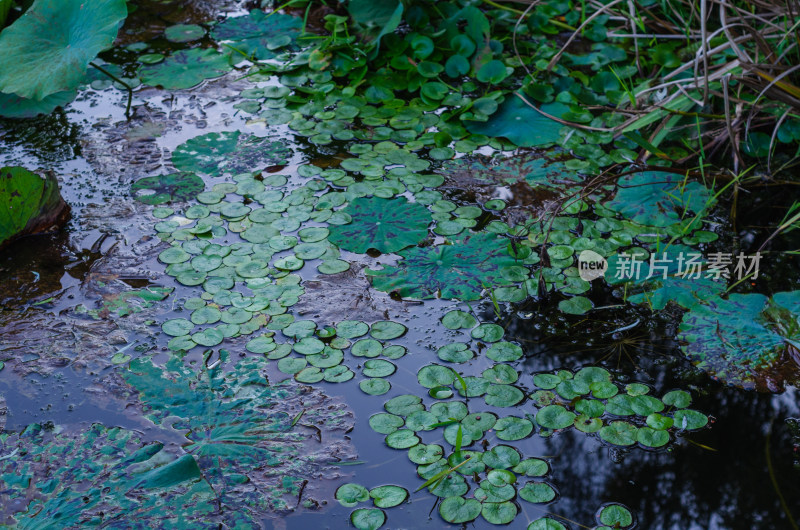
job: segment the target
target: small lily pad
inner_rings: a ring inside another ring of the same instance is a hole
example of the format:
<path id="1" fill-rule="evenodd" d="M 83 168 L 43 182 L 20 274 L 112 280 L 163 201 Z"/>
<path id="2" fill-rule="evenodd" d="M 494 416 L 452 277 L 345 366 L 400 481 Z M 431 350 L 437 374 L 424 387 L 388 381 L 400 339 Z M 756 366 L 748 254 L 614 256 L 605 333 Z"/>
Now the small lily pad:
<path id="1" fill-rule="evenodd" d="M 622 446 L 628 446 L 636 443 L 639 429 L 635 425 L 622 421 L 613 421 L 599 430 L 599 436 L 604 440 L 612 444 Z"/>
<path id="2" fill-rule="evenodd" d="M 406 333 L 407 329 L 403 324 L 391 321 L 380 321 L 372 324 L 370 328 L 370 333 L 375 339 L 382 340 L 391 340 L 400 337 Z"/>
<path id="3" fill-rule="evenodd" d="M 457 310 L 453 310 L 444 315 L 442 319 L 442 324 L 448 329 L 454 330 L 463 329 L 470 329 L 476 326 L 478 322 L 476 318 L 467 312 Z"/>
<path id="4" fill-rule="evenodd" d="M 171 26 L 165 29 L 164 34 L 165 37 L 168 41 L 176 43 L 184 43 L 194 41 L 200 39 L 205 36 L 205 29 L 198 25 L 192 24 L 182 24 Z"/>
<path id="5" fill-rule="evenodd" d="M 536 416 L 536 422 L 541 426 L 550 429 L 556 430 L 566 428 L 572 425 L 576 417 L 575 414 L 567 410 L 562 405 L 549 405 L 539 410 Z"/>
<path id="6" fill-rule="evenodd" d="M 553 487 L 547 483 L 543 482 L 527 482 L 523 488 L 519 490 L 519 496 L 526 501 L 533 503 L 546 503 L 556 499 L 557 494 Z"/>
<path id="7" fill-rule="evenodd" d="M 408 497 L 408 490 L 399 486 L 391 485 L 384 486 L 381 486 L 371 489 L 369 493 L 376 507 L 381 508 L 390 508 L 402 504 Z"/>
<path id="8" fill-rule="evenodd" d="M 335 491 L 335 498 L 339 501 L 342 506 L 349 507 L 355 506 L 360 502 L 366 501 L 370 498 L 368 490 L 362 486 L 357 484 L 349 483 L 341 486 Z"/>
<path id="9" fill-rule="evenodd" d="M 460 496 L 447 497 L 442 501 L 439 507 L 439 512 L 442 518 L 449 523 L 458 524 L 466 523 L 474 520 L 481 514 L 481 503 L 474 499 L 466 499 Z"/>

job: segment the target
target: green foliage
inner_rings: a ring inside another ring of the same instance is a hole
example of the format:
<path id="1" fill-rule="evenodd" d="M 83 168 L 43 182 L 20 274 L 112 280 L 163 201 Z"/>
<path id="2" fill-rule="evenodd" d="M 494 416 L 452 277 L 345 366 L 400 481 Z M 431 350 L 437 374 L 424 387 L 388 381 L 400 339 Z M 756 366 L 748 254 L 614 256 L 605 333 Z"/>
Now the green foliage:
<path id="1" fill-rule="evenodd" d="M 732 294 L 726 299 L 714 296 L 695 306 L 683 316 L 678 336 L 679 340 L 684 341 L 683 352 L 699 367 L 733 385 L 766 387 L 769 380 L 778 381 L 785 376 L 778 368 L 787 349 L 797 349 L 800 338 L 798 319 L 800 312 L 800 291 L 778 292 L 770 298 L 759 294 Z"/>
<path id="2" fill-rule="evenodd" d="M 561 125 L 529 106 L 520 98 L 510 94 L 506 100 L 492 116 L 488 121 L 482 122 L 477 121 L 469 122 L 467 126 L 472 133 L 490 136 L 507 138 L 517 145 L 524 147 L 535 147 L 551 145 L 559 140 Z M 565 105 L 558 103 L 550 103 L 542 106 L 542 111 L 559 118 L 567 109 Z"/>
<path id="3" fill-rule="evenodd" d="M 637 223 L 648 226 L 665 227 L 680 221 L 684 215 L 701 214 L 714 204 L 709 190 L 700 183 L 687 181 L 678 175 L 666 172 L 642 172 L 624 177 L 618 181 L 619 190 L 611 201 L 605 204 L 606 207 Z"/>
<path id="4" fill-rule="evenodd" d="M 24 98 L 15 94 L 10 94 L 0 93 L 0 116 L 11 118 L 30 118 L 44 114 L 49 114 L 59 107 L 64 107 L 74 100 L 77 94 L 75 90 L 58 92 L 45 97 L 41 100 L 29 99 Z"/>
<path id="5" fill-rule="evenodd" d="M 187 50 L 181 50 L 170 56 L 160 63 L 143 66 L 138 73 L 143 83 L 153 86 L 158 86 L 168 90 L 187 89 L 196 86 L 207 79 L 213 79 L 221 76 L 232 70 L 231 59 L 229 55 L 222 54 L 212 49 L 195 48 Z"/>
<path id="6" fill-rule="evenodd" d="M 351 223 L 332 227 L 330 241 L 345 250 L 364 254 L 370 249 L 375 249 L 383 253 L 392 253 L 417 244 L 427 237 L 431 216 L 425 207 L 416 203 L 409 203 L 402 197 L 388 200 L 375 197 L 371 198 L 356 198 L 341 211 L 351 217 Z"/>
<path id="7" fill-rule="evenodd" d="M 259 60 L 267 60 L 275 57 L 276 51 L 294 43 L 302 27 L 302 19 L 279 13 L 266 14 L 261 10 L 256 9 L 244 16 L 227 18 L 213 27 L 211 33 L 212 38 L 229 48 L 235 59 L 241 54 L 247 57 L 253 57 Z"/>
<path id="8" fill-rule="evenodd" d="M 38 101 L 54 94 L 74 91 L 80 83 L 91 61 L 102 51 L 110 47 L 116 37 L 120 24 L 128 15 L 125 0 L 93 0 L 90 4 L 80 0 L 36 0 L 24 15 L 0 33 L 0 54 L 3 58 L 0 68 L 0 92 Z"/>
<path id="9" fill-rule="evenodd" d="M 492 234 L 477 234 L 446 244 L 433 247 L 414 248 L 398 252 L 402 258 L 396 267 L 386 267 L 381 270 L 368 270 L 373 286 L 381 291 L 390 292 L 396 291 L 400 296 L 423 299 L 432 298 L 438 295 L 443 298 L 465 300 L 477 300 L 484 285 L 507 285 L 512 283 L 503 276 L 503 269 L 515 265 L 516 261 L 508 255 L 504 241 Z"/>
<path id="10" fill-rule="evenodd" d="M 291 156 L 291 151 L 282 141 L 273 141 L 237 131 L 219 133 L 211 133 L 193 138 L 181 145 L 173 152 L 172 159 L 174 166 L 182 171 L 199 173 L 215 176 L 226 174 L 236 175 L 241 173 L 254 172 L 269 166 L 287 163 L 287 159 Z"/>

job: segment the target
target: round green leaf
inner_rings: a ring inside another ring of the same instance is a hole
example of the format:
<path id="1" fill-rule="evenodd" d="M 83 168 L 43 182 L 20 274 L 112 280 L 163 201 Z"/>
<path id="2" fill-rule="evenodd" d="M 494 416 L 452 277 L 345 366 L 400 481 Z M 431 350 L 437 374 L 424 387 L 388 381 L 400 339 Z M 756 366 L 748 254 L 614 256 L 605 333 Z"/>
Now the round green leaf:
<path id="1" fill-rule="evenodd" d="M 407 329 L 403 324 L 391 321 L 380 321 L 372 324 L 370 328 L 370 333 L 375 339 L 382 340 L 391 340 L 399 337 L 406 333 Z"/>
<path id="2" fill-rule="evenodd" d="M 617 504 L 609 504 L 601 509 L 598 516 L 599 521 L 604 525 L 615 528 L 625 528 L 631 526 L 633 523 L 633 517 L 630 511 L 624 506 Z"/>
<path id="3" fill-rule="evenodd" d="M 366 501 L 370 498 L 369 491 L 361 485 L 350 483 L 340 486 L 335 493 L 335 498 L 339 501 L 342 506 L 348 507 L 352 507 L 356 505 L 360 502 Z"/>
<path id="4" fill-rule="evenodd" d="M 391 485 L 387 485 L 374 488 L 369 491 L 370 497 L 372 497 L 376 507 L 381 508 L 390 508 L 402 504 L 408 497 L 408 490 L 399 486 Z"/>
<path id="5" fill-rule="evenodd" d="M 385 514 L 381 509 L 358 509 L 353 511 L 351 515 L 351 521 L 357 530 L 376 530 L 382 526 L 385 522 L 386 518 Z"/>
<path id="6" fill-rule="evenodd" d="M 470 522 L 477 518 L 481 511 L 481 503 L 474 499 L 466 499 L 460 496 L 447 497 L 442 501 L 439 508 L 439 512 L 442 518 L 449 523 L 458 524 Z"/>
<path id="7" fill-rule="evenodd" d="M 526 501 L 533 503 L 546 503 L 551 501 L 556 498 L 557 493 L 549 484 L 542 482 L 527 482 L 523 488 L 519 490 L 519 496 Z"/>
<path id="8" fill-rule="evenodd" d="M 536 422 L 543 427 L 554 430 L 566 428 L 573 425 L 576 416 L 573 412 L 567 411 L 562 405 L 549 405 L 539 410 L 536 416 Z"/>
<path id="9" fill-rule="evenodd" d="M 598 435 L 604 440 L 614 445 L 627 446 L 632 445 L 636 443 L 639 429 L 634 425 L 623 421 L 613 421 L 601 428 Z"/>
<path id="10" fill-rule="evenodd" d="M 343 249 L 362 254 L 373 248 L 383 253 L 392 253 L 417 244 L 428 236 L 427 228 L 431 221 L 430 211 L 419 203 L 410 203 L 403 197 L 389 199 L 373 198 L 356 198 L 342 211 L 350 216 L 352 220 L 349 224 L 331 226 L 329 240 Z"/>
<path id="11" fill-rule="evenodd" d="M 454 330 L 463 329 L 471 329 L 477 325 L 477 319 L 469 313 L 457 310 L 453 310 L 445 314 L 442 320 L 442 324 L 448 329 Z"/>
<path id="12" fill-rule="evenodd" d="M 515 504 L 508 502 L 495 503 L 489 502 L 484 503 L 482 507 L 481 514 L 487 521 L 493 524 L 507 524 L 514 520 L 517 514 L 517 508 Z"/>

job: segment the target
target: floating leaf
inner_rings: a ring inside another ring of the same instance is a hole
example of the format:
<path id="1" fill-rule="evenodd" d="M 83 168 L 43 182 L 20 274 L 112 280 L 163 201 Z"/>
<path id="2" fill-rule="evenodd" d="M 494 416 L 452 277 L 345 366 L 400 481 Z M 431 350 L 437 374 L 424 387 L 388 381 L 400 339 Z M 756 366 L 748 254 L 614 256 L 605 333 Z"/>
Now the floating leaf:
<path id="1" fill-rule="evenodd" d="M 541 409 L 540 409 L 536 416 L 537 423 L 543 427 L 554 430 L 561 429 L 571 426 L 576 418 L 575 414 L 566 410 L 562 405 L 549 405 Z"/>
<path id="2" fill-rule="evenodd" d="M 701 413 L 690 409 L 683 409 L 675 412 L 674 417 L 674 426 L 681 430 L 695 430 L 704 427 L 708 422 L 708 417 Z"/>
<path id="3" fill-rule="evenodd" d="M 475 520 L 481 512 L 481 503 L 474 499 L 466 499 L 460 496 L 454 496 L 444 499 L 441 503 L 439 509 L 439 513 L 445 521 L 455 524 L 466 523 Z"/>
<path id="4" fill-rule="evenodd" d="M 565 300 L 560 301 L 558 305 L 559 310 L 567 314 L 580 315 L 584 314 L 592 309 L 593 305 L 591 301 L 587 298 L 582 296 L 575 296 Z"/>
<path id="5" fill-rule="evenodd" d="M 176 168 L 188 172 L 202 173 L 212 176 L 220 176 L 227 173 L 234 175 L 247 172 L 256 172 L 275 164 L 286 164 L 292 152 L 282 141 L 275 141 L 236 131 L 231 132 L 211 133 L 193 138 L 177 147 L 172 155 L 172 161 Z"/>
<path id="6" fill-rule="evenodd" d="M 598 515 L 599 522 L 604 525 L 615 528 L 625 528 L 631 526 L 633 523 L 633 517 L 629 510 L 625 507 L 619 504 L 609 504 L 601 509 Z"/>
<path id="7" fill-rule="evenodd" d="M 389 434 L 395 431 L 404 425 L 405 421 L 402 417 L 393 414 L 383 413 L 379 413 L 370 417 L 369 422 L 370 427 L 375 431 L 381 434 Z"/>
<path id="8" fill-rule="evenodd" d="M 507 524 L 514 520 L 517 514 L 517 506 L 511 502 L 503 502 L 497 503 L 489 502 L 485 502 L 482 507 L 481 514 L 485 520 L 493 524 Z"/>
<path id="9" fill-rule="evenodd" d="M 142 82 L 151 86 L 158 86 L 169 90 L 188 89 L 198 85 L 205 80 L 220 77 L 231 70 L 230 57 L 222 54 L 212 49 L 195 48 L 176 52 L 161 63 L 142 67 L 139 72 Z"/>
<path id="10" fill-rule="evenodd" d="M 637 442 L 638 429 L 635 425 L 622 421 L 613 421 L 601 428 L 598 435 L 604 440 L 614 445 L 627 446 L 632 445 Z"/>
<path id="11" fill-rule="evenodd" d="M 165 37 L 168 41 L 176 43 L 182 43 L 194 41 L 200 39 L 205 36 L 205 29 L 198 25 L 192 24 L 180 24 L 172 26 L 166 28 L 164 32 Z"/>
<path id="12" fill-rule="evenodd" d="M 410 203 L 403 197 L 388 199 L 372 198 L 356 198 L 342 211 L 351 217 L 351 223 L 331 227 L 330 241 L 343 249 L 358 253 L 365 253 L 370 249 L 375 249 L 383 253 L 392 253 L 417 244 L 427 237 L 431 216 L 427 208 L 417 203 Z"/>
<path id="13" fill-rule="evenodd" d="M 391 340 L 400 337 L 406 333 L 407 329 L 403 324 L 391 321 L 379 321 L 374 323 L 370 327 L 370 333 L 375 339 L 382 340 Z"/>
<path id="14" fill-rule="evenodd" d="M 552 120 L 525 103 L 521 98 L 514 95 L 509 95 L 497 111 L 485 122 L 471 121 L 467 123 L 467 128 L 474 134 L 481 134 L 494 137 L 504 137 L 522 147 L 532 147 L 548 145 L 557 142 L 560 137 L 561 124 Z M 569 108 L 560 103 L 550 103 L 541 106 L 542 111 L 559 118 Z"/>
<path id="15" fill-rule="evenodd" d="M 440 386 L 449 386 L 455 381 L 456 377 L 452 369 L 447 367 L 435 364 L 431 364 L 424 367 L 418 371 L 417 378 L 420 384 L 421 385 L 426 388 L 434 388 Z"/>
<path id="16" fill-rule="evenodd" d="M 455 310 L 447 313 L 442 318 L 442 324 L 448 329 L 454 330 L 463 329 L 470 329 L 476 326 L 478 323 L 476 318 L 470 314 L 462 311 Z"/>
<path id="17" fill-rule="evenodd" d="M 369 493 L 376 507 L 381 508 L 389 508 L 397 506 L 403 503 L 408 497 L 408 490 L 399 486 L 389 485 L 381 486 L 371 489 Z"/>
<path id="18" fill-rule="evenodd" d="M 552 501 L 557 495 L 555 490 L 548 484 L 544 482 L 527 482 L 523 488 L 519 490 L 519 496 L 526 501 L 533 503 L 546 503 Z"/>
<path id="19" fill-rule="evenodd" d="M 131 185 L 131 193 L 135 199 L 146 204 L 156 205 L 176 201 L 186 201 L 192 199 L 204 190 L 205 186 L 204 181 L 193 173 L 182 172 L 139 179 Z"/>
<path id="20" fill-rule="evenodd" d="M 288 15 L 274 12 L 268 14 L 261 10 L 255 8 L 248 15 L 228 18 L 218 24 L 212 29 L 211 34 L 213 39 L 230 47 L 234 55 L 242 54 L 247 57 L 254 57 L 260 60 L 267 60 L 275 57 L 275 50 L 286 46 L 294 42 L 303 25 L 302 19 Z"/>
<path id="21" fill-rule="evenodd" d="M 799 337 L 797 323 L 800 313 L 800 291 L 776 293 L 771 299 L 761 294 L 731 294 L 727 300 L 713 296 L 684 314 L 679 330 L 678 339 L 683 342 L 682 350 L 697 366 L 732 384 L 746 386 L 764 388 L 769 386 L 763 378 L 781 376 L 776 368 L 787 350 L 797 348 Z"/>
<path id="22" fill-rule="evenodd" d="M 639 224 L 658 227 L 665 227 L 679 222 L 685 213 L 699 214 L 714 204 L 710 191 L 698 182 L 686 182 L 683 176 L 670 172 L 650 172 L 637 173 L 623 177 L 617 183 L 619 190 L 611 201 L 606 202 L 604 206 Z"/>
<path id="23" fill-rule="evenodd" d="M 669 434 L 664 430 L 658 430 L 648 427 L 643 427 L 638 429 L 637 440 L 642 446 L 654 448 L 662 447 L 669 442 Z"/>
<path id="24" fill-rule="evenodd" d="M 351 513 L 351 521 L 357 530 L 376 530 L 384 524 L 386 519 L 385 513 L 379 509 L 357 509 Z"/>
<path id="25" fill-rule="evenodd" d="M 342 506 L 349 507 L 355 506 L 360 502 L 367 501 L 370 497 L 369 491 L 367 489 L 360 485 L 352 483 L 341 485 L 335 492 L 335 498 L 339 501 Z"/>
<path id="26" fill-rule="evenodd" d="M 479 233 L 456 241 L 451 245 L 407 249 L 399 252 L 403 259 L 394 267 L 386 267 L 381 270 L 366 270 L 375 288 L 387 292 L 397 291 L 400 296 L 423 299 L 432 298 L 439 292 L 443 298 L 465 300 L 478 300 L 484 284 L 506 285 L 510 283 L 501 273 L 504 268 L 516 265 L 516 261 L 508 255 L 504 241 L 492 234 Z"/>
<path id="27" fill-rule="evenodd" d="M 391 384 L 384 379 L 381 378 L 365 379 L 359 383 L 359 388 L 368 395 L 382 395 L 388 392 L 391 388 Z"/>
<path id="28" fill-rule="evenodd" d="M 545 517 L 546 518 L 541 518 L 534 521 L 527 527 L 527 530 L 568 530 L 565 526 L 559 522 L 553 519 Z"/>
<path id="29" fill-rule="evenodd" d="M 30 8 L 15 22 L 0 33 L 0 56 L 4 57 L 0 65 L 0 91 L 39 101 L 54 94 L 73 91 L 79 85 L 91 61 L 102 51 L 110 47 L 114 41 L 121 23 L 128 16 L 125 0 L 94 0 L 90 3 L 80 0 L 36 0 Z"/>

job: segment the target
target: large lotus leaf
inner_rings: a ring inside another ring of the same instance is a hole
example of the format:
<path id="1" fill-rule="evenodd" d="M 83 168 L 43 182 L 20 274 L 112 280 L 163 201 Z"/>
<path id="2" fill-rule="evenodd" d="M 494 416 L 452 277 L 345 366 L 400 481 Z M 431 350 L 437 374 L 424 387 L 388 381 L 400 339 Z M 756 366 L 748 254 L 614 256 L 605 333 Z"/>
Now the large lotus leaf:
<path id="1" fill-rule="evenodd" d="M 174 201 L 185 201 L 195 197 L 205 189 L 204 181 L 192 173 L 183 172 L 142 178 L 131 185 L 131 193 L 135 199 L 146 204 L 156 205 Z"/>
<path id="2" fill-rule="evenodd" d="M 141 68 L 139 75 L 143 83 L 153 86 L 159 86 L 170 90 L 192 88 L 207 79 L 217 78 L 229 72 L 232 68 L 230 56 L 218 52 L 212 49 L 192 49 L 179 51 L 162 62 L 157 64 Z"/>
<path id="3" fill-rule="evenodd" d="M 110 47 L 114 41 L 121 23 L 127 16 L 126 0 L 36 0 L 26 13 L 0 34 L 0 91 L 30 99 L 40 100 L 52 94 L 74 90 L 79 84 L 90 62 L 102 51 Z"/>
<path id="4" fill-rule="evenodd" d="M 248 172 L 258 172 L 269 166 L 286 164 L 293 153 L 282 141 L 276 141 L 237 131 L 230 132 L 211 133 L 193 138 L 177 147 L 172 154 L 173 165 L 181 171 L 201 173 L 213 176 L 220 176 L 227 173 L 233 175 Z"/>
<path id="5" fill-rule="evenodd" d="M 0 167 L 0 248 L 15 238 L 48 229 L 62 221 L 69 210 L 61 197 L 56 177 L 51 172 L 41 176 L 20 167 Z"/>
<path id="6" fill-rule="evenodd" d="M 241 52 L 250 57 L 254 57 L 259 60 L 266 60 L 275 57 L 274 50 L 278 49 L 294 42 L 303 26 L 302 19 L 288 15 L 277 13 L 267 14 L 260 10 L 252 10 L 249 15 L 238 17 L 228 18 L 213 28 L 211 34 L 212 38 L 229 46 L 233 49 L 234 53 Z"/>
<path id="7" fill-rule="evenodd" d="M 196 458 L 205 478 L 219 494 L 221 503 L 236 511 L 256 516 L 267 511 L 288 509 L 289 498 L 298 494 L 302 476 L 317 476 L 325 470 L 325 461 L 303 446 L 308 436 L 295 426 L 287 408 L 295 415 L 305 408 L 304 422 L 312 422 L 325 431 L 340 427 L 343 417 L 342 408 L 319 404 L 301 388 L 289 384 L 269 385 L 264 374 L 267 360 L 256 358 L 243 360 L 227 372 L 219 367 L 204 369 L 198 374 L 185 367 L 180 359 L 175 358 L 166 364 L 166 370 L 157 367 L 148 359 L 137 359 L 131 363 L 130 371 L 125 374 L 126 381 L 137 390 L 148 418 L 158 425 L 169 420 L 170 429 L 185 434 L 184 450 Z M 230 484 L 241 484 L 243 479 L 247 481 L 247 488 L 230 488 Z M 261 470 L 266 466 L 273 469 L 266 475 Z M 294 401 L 298 410 L 289 409 Z M 324 417 L 318 410 L 325 406 Z"/>
<path id="8" fill-rule="evenodd" d="M 684 342 L 683 351 L 699 367 L 734 385 L 766 387 L 764 379 L 780 379 L 785 376 L 777 368 L 787 350 L 796 351 L 800 345 L 800 291 L 776 293 L 770 300 L 762 294 L 733 294 L 726 300 L 715 296 L 696 306 L 684 315 L 679 330 L 678 339 Z"/>
<path id="9" fill-rule="evenodd" d="M 99 526 L 123 517 L 129 521 L 136 519 L 129 527 L 142 528 L 163 527 L 186 517 L 185 504 L 192 503 L 191 517 L 213 513 L 214 491 L 201 479 L 201 472 L 195 459 L 189 455 L 170 454 L 160 443 L 145 443 L 132 431 L 95 424 L 84 431 L 69 433 L 61 429 L 33 424 L 20 433 L 0 435 L 0 486 L 3 492 L 5 515 L 12 515 L 17 523 L 13 528 L 30 529 L 78 528 L 91 519 Z"/>
<path id="10" fill-rule="evenodd" d="M 680 221 L 686 214 L 691 218 L 694 214 L 698 214 L 714 204 L 710 190 L 698 182 L 686 182 L 684 178 L 673 173 L 648 171 L 632 174 L 619 179 L 617 184 L 619 189 L 613 199 L 604 205 L 608 208 L 637 223 L 648 226 L 667 227 Z"/>
<path id="11" fill-rule="evenodd" d="M 479 300 L 481 290 L 486 286 L 509 285 L 510 281 L 502 275 L 504 269 L 518 264 L 508 253 L 506 240 L 492 234 L 480 233 L 455 241 L 451 244 L 409 249 L 399 252 L 403 259 L 394 267 L 386 267 L 381 270 L 367 270 L 367 274 L 371 277 L 373 286 L 377 289 L 386 292 L 396 291 L 400 296 L 421 299 L 433 298 L 439 293 L 442 298 L 465 300 Z"/>
<path id="12" fill-rule="evenodd" d="M 383 253 L 392 253 L 417 244 L 428 236 L 428 226 L 432 220 L 430 212 L 423 206 L 417 203 L 410 203 L 403 197 L 388 199 L 373 197 L 371 198 L 355 198 L 343 211 L 352 217 L 351 223 L 331 227 L 329 240 L 333 243 L 346 250 L 359 253 L 365 253 L 370 249 L 375 249 Z"/>
<path id="13" fill-rule="evenodd" d="M 560 137 L 561 124 L 545 116 L 540 112 L 526 104 L 521 98 L 510 94 L 494 114 L 486 122 L 474 121 L 466 122 L 468 130 L 474 134 L 482 134 L 493 137 L 504 137 L 522 147 L 531 147 L 548 145 L 557 142 Z M 541 106 L 542 111 L 554 116 L 559 117 L 570 109 L 565 105 L 560 103 L 549 103 Z"/>
<path id="14" fill-rule="evenodd" d="M 41 100 L 29 99 L 24 98 L 15 94 L 10 94 L 0 93 L 0 116 L 11 118 L 29 118 L 44 114 L 49 114 L 59 107 L 64 107 L 73 101 L 77 95 L 77 91 L 72 90 L 52 94 L 46 97 Z"/>

